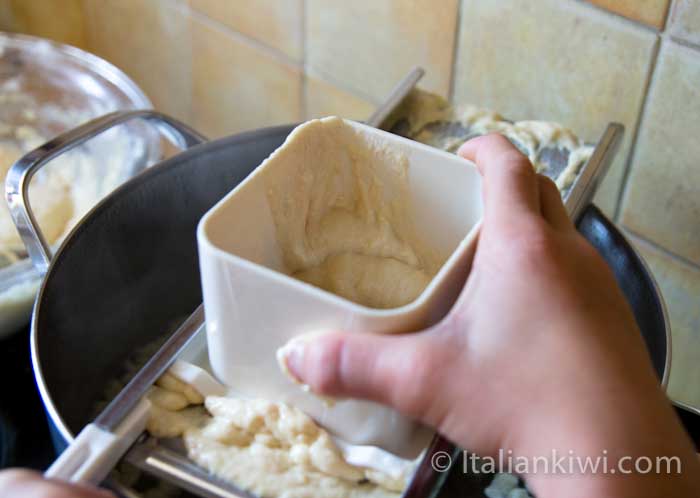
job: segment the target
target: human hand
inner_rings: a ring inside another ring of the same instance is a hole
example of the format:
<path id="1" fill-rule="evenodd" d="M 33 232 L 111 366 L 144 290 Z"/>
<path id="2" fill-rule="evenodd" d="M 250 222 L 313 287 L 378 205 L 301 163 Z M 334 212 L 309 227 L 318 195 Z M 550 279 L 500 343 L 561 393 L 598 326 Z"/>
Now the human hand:
<path id="1" fill-rule="evenodd" d="M 606 449 L 621 455 L 678 454 L 690 467 L 697 466 L 692 450 L 658 384 L 634 318 L 606 263 L 577 231 L 568 217 L 555 184 L 535 172 L 527 159 L 502 136 L 490 135 L 471 140 L 458 153 L 476 163 L 483 177 L 484 217 L 471 274 L 455 306 L 443 321 L 423 332 L 398 336 L 333 332 L 302 341 L 287 349 L 286 364 L 291 373 L 318 394 L 368 399 L 384 403 L 430 425 L 461 446 L 481 455 L 496 455 L 499 450 L 511 450 L 514 456 L 547 457 L 556 449 L 562 454 L 599 455 Z M 564 491 L 568 496 L 592 496 L 618 485 L 619 479 L 593 479 L 576 491 L 559 487 L 563 480 L 530 475 L 527 482 L 541 497 Z M 645 491 L 659 491 L 645 483 Z"/>
<path id="2" fill-rule="evenodd" d="M 0 495 L 4 498 L 115 498 L 111 492 L 90 486 L 73 484 L 47 479 L 40 474 L 32 471 L 21 469 L 9 469 L 0 471 Z"/>

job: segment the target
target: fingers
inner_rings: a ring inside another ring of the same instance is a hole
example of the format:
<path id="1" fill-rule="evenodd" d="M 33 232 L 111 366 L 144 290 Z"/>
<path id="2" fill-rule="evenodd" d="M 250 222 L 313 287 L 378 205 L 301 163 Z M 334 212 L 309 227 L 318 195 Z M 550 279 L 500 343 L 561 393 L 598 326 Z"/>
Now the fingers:
<path id="1" fill-rule="evenodd" d="M 484 188 L 485 216 L 501 226 L 511 223 L 521 223 L 524 217 L 542 217 L 554 228 L 560 230 L 569 230 L 574 228 L 562 202 L 559 190 L 549 178 L 537 174 L 528 159 L 511 143 L 504 136 L 492 134 L 475 138 L 462 145 L 458 151 L 459 155 L 474 162 L 479 169 L 484 179 Z"/>
<path id="2" fill-rule="evenodd" d="M 562 201 L 561 195 L 555 183 L 550 179 L 542 175 L 538 175 L 540 199 L 541 212 L 546 221 L 555 229 L 565 231 L 574 229 L 574 226 L 568 214 Z"/>
<path id="3" fill-rule="evenodd" d="M 11 469 L 0 472 L 0 495 L 4 498 L 115 498 L 113 494 L 107 491 L 84 485 L 77 485 L 43 478 L 40 473 L 21 469 Z"/>
<path id="4" fill-rule="evenodd" d="M 289 372 L 301 382 L 308 385 L 314 393 L 329 396 L 367 399 L 391 406 L 408 415 L 429 423 L 434 422 L 437 417 L 439 397 L 435 391 L 440 384 L 438 377 L 444 369 L 437 368 L 433 369 L 432 365 L 444 364 L 443 352 L 436 341 L 431 341 L 427 334 L 414 334 L 398 336 L 358 333 L 327 333 L 293 340 L 283 348 L 283 361 Z"/>
<path id="5" fill-rule="evenodd" d="M 473 139 L 462 145 L 458 151 L 459 155 L 475 163 L 483 176 L 485 212 L 485 217 L 500 225 L 509 224 L 520 221 L 524 217 L 540 216 L 540 202 L 537 176 L 529 160 L 513 145 L 503 136 L 496 134 L 490 134 Z"/>

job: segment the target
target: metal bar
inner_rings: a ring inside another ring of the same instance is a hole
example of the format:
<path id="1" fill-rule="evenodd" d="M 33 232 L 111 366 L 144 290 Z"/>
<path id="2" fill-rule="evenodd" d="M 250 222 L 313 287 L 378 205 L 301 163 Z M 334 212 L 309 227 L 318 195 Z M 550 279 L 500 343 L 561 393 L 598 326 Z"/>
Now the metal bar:
<path id="1" fill-rule="evenodd" d="M 384 121 L 404 99 L 408 95 L 425 73 L 424 69 L 420 67 L 414 67 L 391 91 L 387 98 L 373 113 L 365 123 L 378 129 Z"/>
<path id="2" fill-rule="evenodd" d="M 152 438 L 148 438 L 144 441 L 139 442 L 125 455 L 125 459 L 130 463 L 143 471 L 177 485 L 190 492 L 205 498 L 259 498 L 233 485 L 217 478 L 192 462 L 184 456 L 159 444 Z"/>
<path id="3" fill-rule="evenodd" d="M 193 338 L 204 322 L 204 309 L 201 303 L 196 309 L 172 335 L 158 351 L 109 404 L 94 421 L 95 424 L 108 431 L 113 431 L 118 425 L 135 406 L 146 392 L 154 383 L 169 367 L 181 352 Z"/>
<path id="4" fill-rule="evenodd" d="M 564 204 L 572 220 L 576 223 L 586 207 L 590 203 L 600 184 L 609 169 L 621 142 L 624 131 L 624 126 L 618 123 L 610 123 L 598 142 L 590 158 L 579 173 L 567 195 Z"/>
<path id="5" fill-rule="evenodd" d="M 110 113 L 64 133 L 28 153 L 13 164 L 8 173 L 5 185 L 5 196 L 14 222 L 30 257 L 34 265 L 42 275 L 47 272 L 52 256 L 52 251 L 37 222 L 29 201 L 29 186 L 33 176 L 50 161 L 107 130 L 122 123 L 136 119 L 141 119 L 155 124 L 159 131 L 175 145 L 185 149 L 206 141 L 204 137 L 187 125 L 156 111 L 148 110 L 138 110 L 134 111 L 121 111 Z"/>

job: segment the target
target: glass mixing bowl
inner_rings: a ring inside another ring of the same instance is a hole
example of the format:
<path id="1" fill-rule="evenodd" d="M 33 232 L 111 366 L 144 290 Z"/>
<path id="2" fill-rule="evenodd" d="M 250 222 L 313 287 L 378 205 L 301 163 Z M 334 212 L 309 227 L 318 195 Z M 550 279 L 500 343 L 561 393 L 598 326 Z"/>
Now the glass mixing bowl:
<path id="1" fill-rule="evenodd" d="M 4 175 L 15 160 L 61 133 L 109 112 L 120 110 L 153 108 L 151 102 L 132 80 L 116 67 L 94 55 L 73 47 L 30 36 L 0 33 L 0 172 Z M 43 202 L 45 214 L 54 226 L 50 242 L 56 247 L 69 231 L 94 204 L 120 184 L 157 160 L 160 155 L 159 139 L 156 133 L 141 122 L 131 122 L 108 131 L 47 165 L 30 188 L 31 204 L 41 211 Z M 0 337 L 10 334 L 27 323 L 40 278 L 28 259 L 9 215 L 7 204 L 0 205 Z M 55 190 L 56 185 L 67 196 L 61 220 L 55 221 L 58 211 L 45 195 L 47 190 Z"/>

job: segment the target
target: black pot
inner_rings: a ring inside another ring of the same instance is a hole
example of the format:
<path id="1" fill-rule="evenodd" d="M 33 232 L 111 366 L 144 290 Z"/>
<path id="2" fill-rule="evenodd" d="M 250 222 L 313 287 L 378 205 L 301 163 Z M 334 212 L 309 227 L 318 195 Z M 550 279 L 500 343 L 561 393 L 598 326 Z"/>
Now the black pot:
<path id="1" fill-rule="evenodd" d="M 195 309 L 202 300 L 195 234 L 199 218 L 240 182 L 283 142 L 294 125 L 263 129 L 197 145 L 145 171 L 116 190 L 96 206 L 70 234 L 51 260 L 36 302 L 31 325 L 32 360 L 37 383 L 51 421 L 62 437 L 67 441 L 94 417 L 96 404 L 130 355 L 158 338 Z M 578 223 L 578 229 L 598 250 L 611 267 L 635 314 L 660 382 L 665 385 L 669 368 L 670 337 L 664 304 L 650 272 L 619 230 L 595 206 L 589 206 Z M 142 112 L 129 115 L 158 121 L 170 135 L 178 135 L 183 146 L 197 143 L 197 133 L 156 113 Z M 30 233 L 31 223 L 26 222 L 23 233 L 30 254 L 40 265 L 49 259 L 48 249 L 37 243 L 36 233 Z M 61 148 L 66 137 L 60 137 L 42 148 L 31 160 Z M 16 195 L 21 189 L 21 167 L 8 177 L 8 188 L 13 181 Z M 92 131 L 106 128 L 104 119 L 100 126 L 93 125 Z"/>

